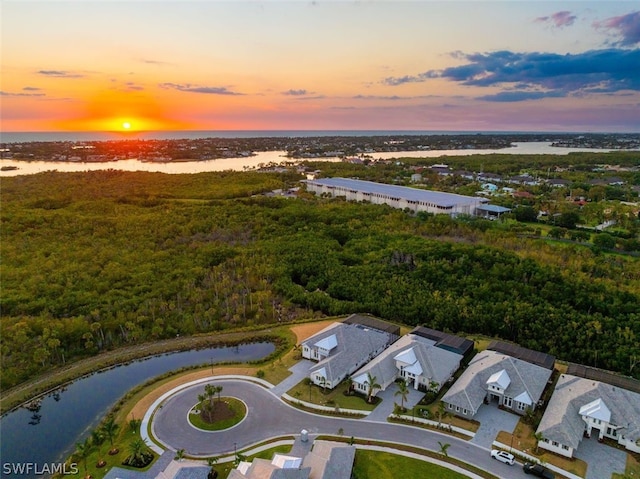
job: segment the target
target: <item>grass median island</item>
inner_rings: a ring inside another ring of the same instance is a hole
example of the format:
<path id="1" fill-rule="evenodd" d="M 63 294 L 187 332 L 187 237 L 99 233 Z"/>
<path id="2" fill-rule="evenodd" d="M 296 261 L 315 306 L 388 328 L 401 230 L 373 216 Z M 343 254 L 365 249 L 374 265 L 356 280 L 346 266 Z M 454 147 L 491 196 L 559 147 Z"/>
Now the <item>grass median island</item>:
<path id="1" fill-rule="evenodd" d="M 188 417 L 191 424 L 196 428 L 208 431 L 219 431 L 228 429 L 239 423 L 246 417 L 247 409 L 243 402 L 233 397 L 223 397 L 213 403 L 213 409 L 209 414 L 208 409 L 210 406 L 206 405 L 206 400 L 195 406 L 190 412 Z"/>

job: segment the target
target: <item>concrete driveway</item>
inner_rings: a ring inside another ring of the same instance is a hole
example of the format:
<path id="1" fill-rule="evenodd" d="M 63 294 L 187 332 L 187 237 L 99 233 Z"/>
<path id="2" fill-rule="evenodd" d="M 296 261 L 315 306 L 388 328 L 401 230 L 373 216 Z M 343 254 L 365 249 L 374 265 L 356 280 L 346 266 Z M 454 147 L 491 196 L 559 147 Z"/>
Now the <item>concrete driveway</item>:
<path id="1" fill-rule="evenodd" d="M 491 449 L 493 441 L 496 439 L 498 432 L 504 430 L 512 434 L 520 418 L 518 415 L 501 410 L 495 404 L 483 404 L 473 418 L 481 423 L 480 427 L 471 442 L 486 449 Z"/>
<path id="2" fill-rule="evenodd" d="M 578 448 L 574 453 L 575 457 L 584 460 L 588 465 L 586 479 L 610 479 L 613 473 L 624 473 L 626 462 L 626 453 L 613 447 L 598 442 L 597 437 L 597 430 L 590 438 L 583 438 Z"/>
<path id="3" fill-rule="evenodd" d="M 367 419 L 370 421 L 374 421 L 387 422 L 387 418 L 394 412 L 395 403 L 400 404 L 402 398 L 394 395 L 398 391 L 398 387 L 396 383 L 392 383 L 386 390 L 377 392 L 376 396 L 383 400 L 368 416 Z M 425 394 L 410 387 L 409 390 L 409 394 L 404 404 L 405 408 L 409 409 L 416 405 L 422 398 Z"/>
<path id="4" fill-rule="evenodd" d="M 341 432 L 346 437 L 352 436 L 366 440 L 374 440 L 413 445 L 434 451 L 440 451 L 439 442 L 451 444 L 448 450 L 449 455 L 491 472 L 498 477 L 506 479 L 523 479 L 527 477 L 518 465 L 510 466 L 492 460 L 486 450 L 466 441 L 434 431 L 411 426 L 376 421 L 328 417 L 301 411 L 283 402 L 268 389 L 247 381 L 226 379 L 215 382 L 224 387 L 224 394 L 236 397 L 244 401 L 248 409 L 247 417 L 233 428 L 223 431 L 209 432 L 196 429 L 188 423 L 187 414 L 197 402 L 197 396 L 202 393 L 203 384 L 188 387 L 168 398 L 156 412 L 151 425 L 155 438 L 163 443 L 166 448 L 176 450 L 184 447 L 188 455 L 204 457 L 223 456 L 275 437 L 299 434 L 302 429 L 308 430 L 310 435 L 325 434 L 335 435 Z"/>

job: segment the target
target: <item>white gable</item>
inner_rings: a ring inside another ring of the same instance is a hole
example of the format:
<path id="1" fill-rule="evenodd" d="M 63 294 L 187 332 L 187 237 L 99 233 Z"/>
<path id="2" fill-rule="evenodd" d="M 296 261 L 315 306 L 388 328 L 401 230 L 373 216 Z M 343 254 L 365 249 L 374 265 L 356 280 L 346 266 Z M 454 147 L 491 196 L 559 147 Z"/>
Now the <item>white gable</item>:
<path id="1" fill-rule="evenodd" d="M 511 380 L 507 372 L 504 369 L 491 375 L 488 379 L 486 383 L 488 385 L 495 385 L 499 387 L 505 391 L 511 382 Z"/>
<path id="2" fill-rule="evenodd" d="M 368 375 L 365 373 L 353 378 L 352 378 L 354 382 L 361 384 L 365 384 L 366 383 L 368 379 Z"/>
<path id="3" fill-rule="evenodd" d="M 319 378 L 320 377 L 324 377 L 326 380 L 327 376 L 327 373 L 325 368 L 324 367 L 320 369 L 319 368 L 316 372 L 315 370 L 315 376 Z"/>
<path id="4" fill-rule="evenodd" d="M 525 391 L 520 394 L 514 398 L 514 400 L 520 403 L 521 403 L 529 405 L 533 405 L 533 402 L 529 394 Z"/>
<path id="5" fill-rule="evenodd" d="M 271 463 L 281 469 L 299 469 L 302 463 L 302 459 L 296 457 L 283 455 L 279 454 L 275 454 Z"/>
<path id="6" fill-rule="evenodd" d="M 413 348 L 411 348 L 395 356 L 394 359 L 401 362 L 409 365 L 414 364 L 417 360 L 417 359 L 413 350 Z"/>
<path id="7" fill-rule="evenodd" d="M 337 338 L 335 334 L 334 334 L 319 341 L 314 344 L 318 348 L 323 349 L 327 351 L 330 351 L 337 346 Z"/>
<path id="8" fill-rule="evenodd" d="M 251 463 L 249 462 L 242 461 L 238 464 L 237 469 L 241 474 L 246 476 L 247 472 L 251 465 Z"/>
<path id="9" fill-rule="evenodd" d="M 611 412 L 601 398 L 598 399 L 589 403 L 585 405 L 580 408 L 579 413 L 582 416 L 586 416 L 594 419 L 598 419 L 608 423 L 611 418 Z"/>
<path id="10" fill-rule="evenodd" d="M 417 375 L 421 375 L 423 371 L 423 370 L 419 362 L 416 361 L 415 363 L 411 365 L 404 368 L 404 370 L 412 374 Z"/>

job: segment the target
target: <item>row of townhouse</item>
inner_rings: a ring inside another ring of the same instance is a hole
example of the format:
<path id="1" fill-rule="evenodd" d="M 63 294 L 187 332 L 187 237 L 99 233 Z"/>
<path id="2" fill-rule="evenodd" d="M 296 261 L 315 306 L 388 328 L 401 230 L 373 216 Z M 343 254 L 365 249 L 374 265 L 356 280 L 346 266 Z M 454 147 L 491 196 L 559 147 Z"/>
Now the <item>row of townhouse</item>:
<path id="1" fill-rule="evenodd" d="M 486 350 L 474 355 L 473 341 L 423 327 L 416 328 L 409 334 L 399 337 L 399 329 L 389 329 L 388 323 L 362 315 L 352 315 L 343 323 L 335 323 L 302 343 L 302 356 L 319 362 L 310 371 L 311 381 L 321 387 L 333 388 L 349 376 L 356 391 L 368 396 L 372 377 L 383 392 L 398 379 L 403 378 L 409 386 L 422 391 L 438 391 L 451 380 L 460 367 L 466 364 L 463 372 L 441 398 L 450 413 L 469 419 L 473 418 L 482 407 L 499 406 L 521 415 L 543 406 L 542 398 L 551 386 L 556 357 L 501 341 L 492 341 Z M 571 458 L 583 438 L 597 433 L 599 440 L 607 436 L 631 451 L 640 452 L 640 382 L 613 374 L 603 375 L 601 371 L 576 365 L 560 377 L 549 400 L 537 432 L 541 434 L 540 447 Z"/>

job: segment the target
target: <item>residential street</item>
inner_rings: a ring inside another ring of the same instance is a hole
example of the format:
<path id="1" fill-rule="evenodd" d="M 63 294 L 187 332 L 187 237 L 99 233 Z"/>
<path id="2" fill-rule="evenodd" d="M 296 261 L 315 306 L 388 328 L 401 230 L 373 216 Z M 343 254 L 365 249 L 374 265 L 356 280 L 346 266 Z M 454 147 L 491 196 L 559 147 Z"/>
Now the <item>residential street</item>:
<path id="1" fill-rule="evenodd" d="M 225 455 L 278 436 L 299 434 L 302 429 L 308 430 L 311 435 L 324 434 L 337 435 L 341 432 L 343 436 L 408 444 L 435 451 L 441 450 L 438 442 L 451 444 L 448 450 L 449 455 L 486 470 L 504 479 L 527 478 L 518 464 L 511 466 L 496 462 L 490 458 L 489 450 L 460 439 L 437 432 L 420 428 L 389 423 L 384 420 L 334 418 L 301 411 L 283 402 L 269 390 L 248 381 L 224 379 L 215 383 L 224 387 L 223 395 L 237 397 L 245 402 L 248 409 L 247 417 L 239 424 L 228 430 L 217 432 L 207 432 L 192 428 L 187 419 L 188 412 L 198 401 L 197 396 L 202 393 L 203 384 L 188 387 L 172 396 L 157 410 L 152 422 L 153 433 L 157 439 L 170 449 L 185 449 L 188 455 L 207 457 Z"/>

